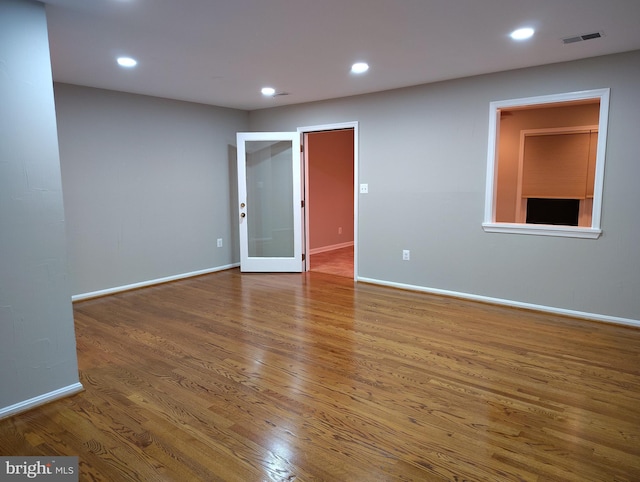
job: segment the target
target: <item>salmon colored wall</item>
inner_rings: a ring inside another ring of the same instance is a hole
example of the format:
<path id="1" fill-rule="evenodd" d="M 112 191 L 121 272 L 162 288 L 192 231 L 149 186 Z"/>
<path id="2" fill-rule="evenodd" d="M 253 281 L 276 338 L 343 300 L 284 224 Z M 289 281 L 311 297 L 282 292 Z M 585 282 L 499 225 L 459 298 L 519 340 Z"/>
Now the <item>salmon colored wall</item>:
<path id="1" fill-rule="evenodd" d="M 511 223 L 515 222 L 517 181 L 521 130 L 563 127 L 591 125 L 597 125 L 599 121 L 599 103 L 509 111 L 507 115 L 503 115 L 500 122 L 500 133 L 498 149 L 498 173 L 496 207 L 496 222 L 502 222 Z"/>
<path id="2" fill-rule="evenodd" d="M 354 140 L 353 129 L 342 130 L 308 133 L 307 140 L 309 192 L 306 197 L 309 210 L 309 224 L 310 250 L 323 248 L 354 242 L 354 151 L 353 146 Z"/>

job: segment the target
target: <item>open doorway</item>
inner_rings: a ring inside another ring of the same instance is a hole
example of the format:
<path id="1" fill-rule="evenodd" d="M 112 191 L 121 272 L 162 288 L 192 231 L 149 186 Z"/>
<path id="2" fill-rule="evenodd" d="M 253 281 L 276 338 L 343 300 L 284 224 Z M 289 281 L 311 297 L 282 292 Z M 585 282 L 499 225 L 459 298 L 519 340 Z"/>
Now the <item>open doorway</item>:
<path id="1" fill-rule="evenodd" d="M 308 271 L 320 272 L 354 279 L 355 239 L 355 158 L 355 127 L 346 127 L 321 130 L 303 131 L 305 151 L 306 192 L 305 197 L 307 235 Z"/>

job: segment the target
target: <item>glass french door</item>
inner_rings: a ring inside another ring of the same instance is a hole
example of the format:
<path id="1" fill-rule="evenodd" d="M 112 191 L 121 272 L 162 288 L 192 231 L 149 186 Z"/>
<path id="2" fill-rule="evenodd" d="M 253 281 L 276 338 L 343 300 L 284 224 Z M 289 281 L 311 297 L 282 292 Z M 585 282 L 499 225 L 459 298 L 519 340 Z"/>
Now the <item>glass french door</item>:
<path id="1" fill-rule="evenodd" d="M 303 271 L 302 248 L 302 223 L 300 143 L 300 134 L 296 132 L 258 132 L 254 133 L 237 133 L 238 209 L 240 232 L 240 244 L 241 272 L 299 272 Z"/>

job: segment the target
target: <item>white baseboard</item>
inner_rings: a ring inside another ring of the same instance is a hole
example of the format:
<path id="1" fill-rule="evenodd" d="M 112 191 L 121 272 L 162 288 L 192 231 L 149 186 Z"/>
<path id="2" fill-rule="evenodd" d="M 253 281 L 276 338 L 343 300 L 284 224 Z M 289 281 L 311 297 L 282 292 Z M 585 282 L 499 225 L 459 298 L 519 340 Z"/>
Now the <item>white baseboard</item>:
<path id="1" fill-rule="evenodd" d="M 44 394 L 0 409 L 0 420 L 17 414 L 59 399 L 76 394 L 84 390 L 84 386 L 79 382 L 73 384 Z"/>
<path id="2" fill-rule="evenodd" d="M 349 241 L 351 242 L 348 242 L 332 245 L 309 249 L 309 255 L 312 255 L 320 253 L 325 252 L 331 251 L 351 246 L 355 245 L 353 241 Z"/>
<path id="3" fill-rule="evenodd" d="M 127 285 L 75 295 L 71 298 L 73 302 L 85 300 L 117 293 L 131 290 L 155 285 L 192 277 L 203 275 L 238 267 L 240 263 L 234 263 L 228 265 L 176 275 Z"/>
<path id="4" fill-rule="evenodd" d="M 503 299 L 446 290 L 437 289 L 414 285 L 384 281 L 380 280 L 362 277 L 358 277 L 356 281 L 397 288 L 465 299 L 469 300 L 532 310 L 568 316 L 601 322 L 640 327 L 640 320 L 637 320 L 592 313 L 571 310 Z"/>

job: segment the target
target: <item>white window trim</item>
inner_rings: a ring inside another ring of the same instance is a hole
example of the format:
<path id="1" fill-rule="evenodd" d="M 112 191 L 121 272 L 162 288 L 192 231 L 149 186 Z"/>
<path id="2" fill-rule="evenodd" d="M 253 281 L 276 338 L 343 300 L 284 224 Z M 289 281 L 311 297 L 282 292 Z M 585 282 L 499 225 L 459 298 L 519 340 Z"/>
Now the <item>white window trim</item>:
<path id="1" fill-rule="evenodd" d="M 579 238 L 596 239 L 603 233 L 600 227 L 606 144 L 609 106 L 610 88 L 604 88 L 584 91 L 490 102 L 487 166 L 485 205 L 484 221 L 482 225 L 484 232 L 568 237 Z M 496 190 L 495 185 L 497 181 L 496 148 L 498 141 L 498 126 L 500 109 L 523 106 L 592 99 L 599 98 L 600 103 L 598 141 L 596 159 L 592 222 L 590 227 L 581 227 L 511 223 L 495 223 Z"/>
<path id="2" fill-rule="evenodd" d="M 530 235 L 553 236 L 592 239 L 596 239 L 602 234 L 602 230 L 593 228 L 583 227 L 549 225 L 531 224 L 503 223 L 483 223 L 482 225 L 485 232 L 494 233 L 526 234 Z"/>

